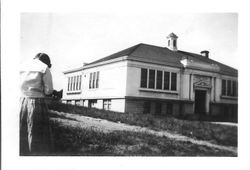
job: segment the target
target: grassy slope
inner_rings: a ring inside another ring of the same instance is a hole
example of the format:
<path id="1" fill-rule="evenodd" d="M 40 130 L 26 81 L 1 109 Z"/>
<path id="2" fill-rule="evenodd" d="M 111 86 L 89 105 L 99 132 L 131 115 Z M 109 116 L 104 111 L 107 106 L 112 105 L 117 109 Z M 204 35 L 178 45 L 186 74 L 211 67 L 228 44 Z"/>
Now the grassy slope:
<path id="1" fill-rule="evenodd" d="M 179 142 L 169 139 L 165 137 L 159 137 L 147 134 L 141 133 L 120 131 L 116 131 L 111 133 L 105 133 L 97 131 L 90 129 L 82 129 L 78 127 L 67 126 L 61 122 L 62 118 L 53 118 L 51 120 L 52 128 L 54 136 L 54 142 L 55 146 L 54 151 L 52 155 L 66 155 L 97 156 L 236 156 L 229 152 L 211 148 L 204 146 L 195 145 L 191 143 L 185 142 Z"/>
<path id="2" fill-rule="evenodd" d="M 156 117 L 152 115 L 139 114 L 133 113 L 123 113 L 107 111 L 95 109 L 90 109 L 78 106 L 75 106 L 57 103 L 58 104 L 54 104 L 50 105 L 50 109 L 59 111 L 66 112 L 88 116 L 106 119 L 112 121 L 125 123 L 133 125 L 148 127 L 155 130 L 166 130 L 171 132 L 180 134 L 201 140 L 206 140 L 212 143 L 229 146 L 237 146 L 237 127 L 220 125 L 216 124 L 212 124 L 208 122 L 194 121 L 180 120 L 172 117 L 160 116 Z"/>

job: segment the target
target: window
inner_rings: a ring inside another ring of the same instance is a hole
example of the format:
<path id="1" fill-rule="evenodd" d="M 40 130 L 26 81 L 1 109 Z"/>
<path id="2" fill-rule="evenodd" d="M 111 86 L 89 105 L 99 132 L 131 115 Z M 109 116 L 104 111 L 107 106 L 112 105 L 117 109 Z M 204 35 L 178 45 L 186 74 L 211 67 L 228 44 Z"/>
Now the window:
<path id="1" fill-rule="evenodd" d="M 68 77 L 68 88 L 67 88 L 69 92 L 70 88 L 70 77 Z"/>
<path id="2" fill-rule="evenodd" d="M 89 89 L 94 88 L 99 88 L 99 70 L 98 72 L 94 72 L 90 73 L 89 84 Z"/>
<path id="3" fill-rule="evenodd" d="M 231 80 L 227 80 L 227 94 L 228 96 L 232 96 L 232 89 L 231 86 L 232 88 L 231 84 Z"/>
<path id="4" fill-rule="evenodd" d="M 96 88 L 99 88 L 99 72 L 98 70 L 96 77 Z"/>
<path id="5" fill-rule="evenodd" d="M 81 90 L 81 87 L 82 75 L 78 76 L 80 77 L 79 84 L 79 90 Z"/>
<path id="6" fill-rule="evenodd" d="M 110 110 L 111 108 L 111 100 L 109 99 L 105 99 L 107 100 L 103 100 L 103 109 L 106 110 Z"/>
<path id="7" fill-rule="evenodd" d="M 145 88 L 161 90 L 167 90 L 176 91 L 177 89 L 177 73 L 164 71 L 160 70 L 156 70 L 150 69 L 141 68 L 141 77 L 140 86 L 141 88 Z"/>
<path id="8" fill-rule="evenodd" d="M 222 91 L 222 93 L 221 91 L 222 96 L 227 96 L 236 97 L 238 95 L 237 86 L 237 82 L 232 80 L 224 80 L 223 78 L 222 83 L 222 88 L 221 86 Z"/>
<path id="9" fill-rule="evenodd" d="M 155 87 L 155 70 L 151 70 L 150 68 L 149 73 L 149 88 L 150 88 L 154 89 Z"/>
<path id="10" fill-rule="evenodd" d="M 76 91 L 81 90 L 81 75 L 77 75 L 77 76 L 68 77 L 68 85 L 67 90 L 70 91 Z"/>
<path id="11" fill-rule="evenodd" d="M 89 89 L 91 89 L 92 85 L 92 73 L 90 73 L 89 84 Z"/>
<path id="12" fill-rule="evenodd" d="M 170 46 L 170 40 L 168 40 L 168 46 Z"/>
<path id="13" fill-rule="evenodd" d="M 232 81 L 233 85 L 232 83 L 232 88 L 233 92 L 232 90 L 232 96 L 237 96 L 237 85 L 236 81 Z"/>
<path id="14" fill-rule="evenodd" d="M 157 81 L 156 88 L 158 89 L 162 89 L 162 71 L 157 71 Z"/>
<path id="15" fill-rule="evenodd" d="M 75 87 L 76 85 L 75 90 L 78 90 L 78 76 L 75 76 L 76 80 L 76 84 Z"/>
<path id="16" fill-rule="evenodd" d="M 147 73 L 148 73 L 147 69 L 143 69 L 142 67 L 141 72 L 141 87 L 143 88 L 147 88 Z"/>
<path id="17" fill-rule="evenodd" d="M 80 100 L 75 100 L 75 105 L 80 106 Z"/>
<path id="18" fill-rule="evenodd" d="M 164 90 L 169 90 L 169 88 L 170 82 L 169 84 L 170 80 L 169 82 L 170 79 L 169 76 L 170 78 L 170 73 L 168 72 L 164 72 Z"/>
<path id="19" fill-rule="evenodd" d="M 226 80 L 222 80 L 222 95 L 226 95 Z"/>
<path id="20" fill-rule="evenodd" d="M 177 78 L 177 74 L 175 73 L 171 73 L 171 90 L 175 91 L 176 89 L 177 81 L 176 83 Z"/>
<path id="21" fill-rule="evenodd" d="M 143 104 L 143 113 L 145 114 L 149 114 L 151 109 L 151 105 L 150 101 L 145 101 Z"/>
<path id="22" fill-rule="evenodd" d="M 76 82 L 76 77 L 74 75 L 73 80 L 73 92 L 75 90 Z"/>
<path id="23" fill-rule="evenodd" d="M 173 46 L 176 47 L 176 40 L 173 40 Z"/>
<path id="24" fill-rule="evenodd" d="M 97 100 L 93 99 L 95 100 L 89 100 L 88 105 L 89 108 L 95 107 L 94 106 L 97 102 Z"/>
<path id="25" fill-rule="evenodd" d="M 71 81 L 70 86 L 70 91 L 74 90 L 73 89 L 73 77 L 71 77 L 71 79 L 70 83 Z"/>
<path id="26" fill-rule="evenodd" d="M 92 88 L 95 88 L 95 84 L 96 76 L 96 72 L 94 72 L 93 75 L 92 84 Z"/>

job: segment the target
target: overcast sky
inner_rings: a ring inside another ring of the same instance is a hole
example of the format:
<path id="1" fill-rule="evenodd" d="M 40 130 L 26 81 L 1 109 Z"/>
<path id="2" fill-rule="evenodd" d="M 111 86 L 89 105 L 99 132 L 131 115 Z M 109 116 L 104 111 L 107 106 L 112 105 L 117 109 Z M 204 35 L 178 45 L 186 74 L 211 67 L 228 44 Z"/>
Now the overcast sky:
<path id="1" fill-rule="evenodd" d="M 91 13 L 87 14 L 81 13 L 22 13 L 21 18 L 21 58 L 20 62 L 27 59 L 32 58 L 39 52 L 45 52 L 51 57 L 52 63 L 52 70 L 54 85 L 56 90 L 62 89 L 63 71 L 72 68 L 81 66 L 85 62 L 91 62 L 139 43 L 145 43 L 163 47 L 167 46 L 166 36 L 173 31 L 178 37 L 178 49 L 190 52 L 199 53 L 203 50 L 209 50 L 211 58 L 238 69 L 239 60 L 237 60 L 238 18 L 237 14 L 176 14 L 128 15 L 97 14 Z"/>

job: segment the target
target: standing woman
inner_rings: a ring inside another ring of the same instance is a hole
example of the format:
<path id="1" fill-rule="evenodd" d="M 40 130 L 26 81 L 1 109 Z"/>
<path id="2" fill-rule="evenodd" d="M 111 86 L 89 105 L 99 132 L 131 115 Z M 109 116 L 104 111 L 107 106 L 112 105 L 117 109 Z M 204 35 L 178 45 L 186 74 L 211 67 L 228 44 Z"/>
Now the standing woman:
<path id="1" fill-rule="evenodd" d="M 49 56 L 44 53 L 38 53 L 32 61 L 28 62 L 22 66 L 20 71 L 21 81 L 21 94 L 20 125 L 20 155 L 39 155 L 48 154 L 51 148 L 52 144 L 52 136 L 49 124 L 49 120 L 48 109 L 47 105 L 45 101 L 46 96 L 51 94 L 53 91 L 52 76 L 50 70 L 51 66 L 51 62 Z"/>

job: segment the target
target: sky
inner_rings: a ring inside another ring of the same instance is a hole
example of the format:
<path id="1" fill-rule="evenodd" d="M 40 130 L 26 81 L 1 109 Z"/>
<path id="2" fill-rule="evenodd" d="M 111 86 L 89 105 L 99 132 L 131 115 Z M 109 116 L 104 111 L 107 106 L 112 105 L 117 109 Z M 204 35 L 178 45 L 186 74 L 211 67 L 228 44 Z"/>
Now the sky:
<path id="1" fill-rule="evenodd" d="M 50 56 L 52 63 L 51 69 L 53 77 L 54 88 L 58 90 L 62 89 L 63 71 L 73 68 L 80 67 L 84 63 L 88 63 L 140 43 L 149 44 L 164 47 L 168 46 L 166 38 L 172 31 L 179 37 L 177 42 L 178 49 L 199 54 L 201 50 L 206 50 L 210 51 L 210 58 L 228 65 L 237 69 L 239 68 L 239 61 L 237 57 L 238 27 L 238 15 L 235 13 L 171 13 L 166 14 L 160 13 L 148 14 L 133 14 L 91 13 L 21 13 L 20 42 L 21 52 L 20 63 L 26 60 L 34 57 L 37 53 L 42 52 L 46 53 Z"/>

